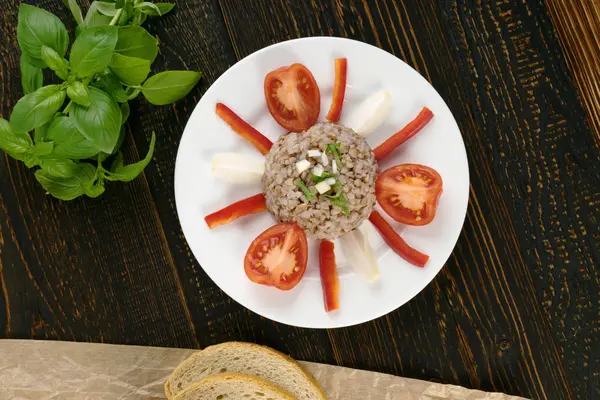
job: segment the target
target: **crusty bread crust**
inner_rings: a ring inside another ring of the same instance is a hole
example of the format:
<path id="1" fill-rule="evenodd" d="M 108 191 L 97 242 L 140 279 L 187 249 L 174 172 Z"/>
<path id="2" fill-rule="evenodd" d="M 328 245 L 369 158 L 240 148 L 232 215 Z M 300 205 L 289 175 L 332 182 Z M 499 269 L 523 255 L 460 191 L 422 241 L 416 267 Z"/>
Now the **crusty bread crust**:
<path id="1" fill-rule="evenodd" d="M 176 395 L 173 400 L 183 400 L 194 399 L 197 397 L 190 397 L 196 394 L 200 395 L 204 392 L 209 392 L 213 386 L 226 385 L 231 382 L 248 384 L 250 390 L 259 390 L 264 392 L 269 397 L 276 395 L 278 400 L 296 400 L 295 397 L 283 389 L 261 378 L 255 376 L 233 373 L 225 373 L 211 376 L 210 376 L 190 385 Z"/>
<path id="2" fill-rule="evenodd" d="M 173 398 L 178 391 L 174 386 L 173 382 L 186 372 L 194 368 L 203 357 L 215 352 L 217 353 L 224 350 L 233 351 L 239 351 L 241 355 L 248 351 L 252 351 L 266 354 L 280 362 L 288 368 L 293 370 L 304 379 L 306 384 L 312 387 L 315 394 L 315 400 L 326 400 L 326 396 L 319 384 L 315 379 L 300 366 L 297 362 L 287 355 L 268 347 L 250 343 L 240 342 L 228 342 L 226 343 L 210 346 L 201 351 L 194 353 L 180 364 L 169 377 L 165 385 L 165 393 L 168 399 Z"/>

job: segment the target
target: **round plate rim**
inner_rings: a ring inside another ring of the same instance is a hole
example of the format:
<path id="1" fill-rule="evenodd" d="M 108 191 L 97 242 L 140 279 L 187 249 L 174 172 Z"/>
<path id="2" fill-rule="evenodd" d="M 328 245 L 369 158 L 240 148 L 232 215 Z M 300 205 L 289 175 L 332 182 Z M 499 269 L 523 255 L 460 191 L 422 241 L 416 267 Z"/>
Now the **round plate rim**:
<path id="1" fill-rule="evenodd" d="M 201 267 L 217 287 L 233 300 L 247 309 L 257 314 L 282 324 L 303 328 L 318 329 L 331 329 L 354 326 L 380 318 L 401 307 L 410 301 L 419 293 L 426 288 L 444 267 L 454 250 L 462 232 L 467 213 L 470 194 L 470 180 L 469 163 L 462 133 L 447 103 L 431 83 L 416 70 L 399 57 L 385 50 L 371 44 L 354 39 L 331 36 L 313 36 L 292 39 L 272 44 L 249 54 L 235 63 L 220 75 L 205 92 L 202 97 L 209 93 L 220 81 L 226 79 L 227 75 L 240 68 L 250 59 L 278 47 L 288 46 L 296 42 L 328 40 L 352 42 L 362 46 L 367 46 L 377 51 L 386 53 L 405 65 L 413 71 L 429 86 L 433 89 L 450 113 L 454 127 L 460 134 L 460 139 L 462 146 L 462 157 L 466 164 L 466 172 L 465 181 L 467 188 L 463 206 L 460 211 L 462 215 L 459 232 L 453 240 L 452 249 L 436 273 L 432 275 L 422 288 L 413 291 L 403 303 L 392 307 L 386 307 L 368 318 L 354 321 L 350 323 L 333 323 L 326 326 L 292 323 L 264 313 L 259 312 L 247 306 L 235 296 L 219 286 L 209 271 L 203 267 L 199 259 L 189 245 L 190 250 Z M 181 137 L 177 152 L 174 173 L 174 192 L 176 209 L 181 229 L 187 242 L 187 237 L 181 217 L 181 206 L 177 196 L 178 190 L 178 168 L 180 164 L 181 144 L 191 121 L 202 100 L 201 98 L 196 104 L 187 122 Z"/>

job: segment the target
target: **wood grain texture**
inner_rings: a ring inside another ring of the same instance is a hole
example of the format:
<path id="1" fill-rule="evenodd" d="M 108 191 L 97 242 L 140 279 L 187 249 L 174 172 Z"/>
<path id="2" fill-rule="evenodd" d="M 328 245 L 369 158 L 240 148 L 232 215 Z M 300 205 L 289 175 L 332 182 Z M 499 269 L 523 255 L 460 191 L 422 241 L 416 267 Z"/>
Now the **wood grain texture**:
<path id="1" fill-rule="evenodd" d="M 593 0 L 574 0 L 564 1 L 550 0 L 546 3 L 559 36 L 568 64 L 577 84 L 581 99 L 589 116 L 589 121 L 594 132 L 597 146 L 600 146 L 600 71 L 598 67 L 600 63 L 600 2 Z"/>
<path id="2" fill-rule="evenodd" d="M 388 316 L 389 330 L 367 325 L 331 333 L 337 361 L 424 377 L 437 369 L 438 379 L 543 398 L 565 398 L 596 395 L 598 385 L 581 377 L 593 378 L 596 369 L 582 359 L 594 359 L 593 347 L 583 343 L 598 341 L 598 332 L 591 331 L 585 341 L 565 340 L 570 327 L 581 326 L 580 317 L 556 310 L 557 295 L 555 285 L 559 279 L 567 292 L 570 285 L 577 285 L 583 296 L 577 309 L 589 318 L 592 331 L 598 316 L 596 265 L 598 241 L 586 240 L 587 233 L 596 229 L 598 187 L 594 175 L 576 170 L 567 153 L 597 161 L 598 154 L 590 144 L 592 137 L 575 110 L 565 108 L 566 98 L 575 94 L 543 5 L 511 2 L 420 2 L 415 8 L 399 2 L 263 2 L 263 6 L 239 15 L 240 1 L 221 0 L 236 54 L 241 58 L 266 44 L 293 37 L 327 34 L 356 38 L 386 49 L 408 62 L 430 80 L 450 105 L 461 126 L 473 168 L 471 202 L 465 230 L 452 260 L 434 284 L 405 307 Z M 398 363 L 394 354 L 363 352 L 357 343 L 354 352 L 347 351 L 358 338 L 387 337 L 381 343 L 395 342 L 397 355 L 409 360 Z M 587 210 L 578 217 L 564 210 L 559 215 L 547 201 L 551 197 Z M 405 321 L 442 315 L 437 327 L 425 323 L 427 335 Z M 560 148 L 554 140 L 573 130 L 586 133 Z M 408 309 L 436 288 L 441 292 L 430 294 L 432 306 L 423 305 L 407 317 Z M 569 179 L 548 181 L 549 176 L 559 170 Z M 582 253 L 566 253 L 562 247 L 567 243 Z M 585 169 L 597 169 L 597 163 L 585 163 Z M 420 373 L 410 365 L 427 365 Z M 399 341 L 400 332 L 406 333 L 406 341 Z M 567 224 L 572 234 L 560 234 L 566 228 Z M 418 351 L 427 353 L 419 361 Z M 576 264 L 580 272 L 568 268 Z M 557 90 L 565 95 L 557 99 Z M 537 236 L 531 234 L 534 225 Z"/>
<path id="3" fill-rule="evenodd" d="M 491 152 L 492 170 L 503 183 L 502 193 L 508 206 L 523 260 L 530 269 L 538 298 L 546 313 L 573 389 L 573 395 L 578 398 L 594 398 L 600 394 L 598 350 L 600 346 L 599 325 L 599 266 L 600 254 L 598 223 L 600 216 L 600 183 L 598 176 L 600 157 L 563 57 L 546 8 L 543 3 L 525 2 L 487 3 L 480 9 L 452 8 L 448 22 L 459 24 L 463 31 L 453 37 L 462 70 L 471 72 L 462 76 L 465 80 L 478 83 L 473 99 L 477 105 L 477 123 L 487 132 L 482 137 Z M 481 30 L 500 31 L 501 35 L 476 34 L 478 26 Z M 495 61 L 490 54 L 502 55 Z M 465 51 L 462 44 L 467 44 L 470 51 Z"/>
<path id="4" fill-rule="evenodd" d="M 185 99 L 173 106 L 153 107 L 141 99 L 132 102 L 125 156 L 133 161 L 145 152 L 152 130 L 158 133 L 157 151 L 144 176 L 129 184 L 111 184 L 103 198 L 63 203 L 45 196 L 30 171 L 4 155 L 0 158 L 0 337 L 54 339 L 190 347 L 204 346 L 228 340 L 245 340 L 269 345 L 301 359 L 356 367 L 542 399 L 596 398 L 600 396 L 600 281 L 598 269 L 600 258 L 600 155 L 545 4 L 541 1 L 345 1 L 341 0 L 303 1 L 264 0 L 249 2 L 242 0 L 181 0 L 171 14 L 148 22 L 148 30 L 159 39 L 161 51 L 152 69 L 198 69 L 205 73 L 200 85 Z M 299 329 L 265 320 L 231 300 L 210 280 L 192 256 L 179 227 L 173 196 L 173 174 L 178 143 L 192 108 L 216 78 L 239 59 L 269 44 L 309 35 L 332 35 L 354 38 L 381 47 L 409 63 L 431 82 L 452 109 L 463 134 L 471 167 L 471 197 L 464 231 L 450 260 L 435 280 L 408 304 L 385 317 L 360 326 L 330 331 Z M 21 93 L 16 39 L 17 1 L 0 0 L 4 12 L 0 18 L 0 33 L 5 39 L 0 48 L 0 115 L 7 116 Z M 70 20 L 60 0 L 46 0 L 35 4 L 58 14 L 65 22 Z"/>

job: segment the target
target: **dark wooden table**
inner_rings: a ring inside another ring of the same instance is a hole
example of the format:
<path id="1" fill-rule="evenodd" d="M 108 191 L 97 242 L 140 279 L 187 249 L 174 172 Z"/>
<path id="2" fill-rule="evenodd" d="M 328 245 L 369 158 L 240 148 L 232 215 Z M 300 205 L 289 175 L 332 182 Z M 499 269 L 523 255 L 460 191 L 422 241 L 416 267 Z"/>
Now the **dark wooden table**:
<path id="1" fill-rule="evenodd" d="M 180 0 L 173 14 L 146 24 L 161 42 L 161 52 L 154 66 L 157 70 L 185 68 L 202 70 L 205 75 L 199 86 L 186 99 L 173 106 L 154 108 L 141 99 L 133 102 L 126 147 L 130 160 L 145 152 L 152 129 L 159 133 L 156 155 L 146 174 L 130 184 L 112 184 L 101 198 L 64 203 L 46 196 L 28 169 L 4 155 L 0 157 L 0 337 L 68 340 L 195 348 L 229 340 L 243 340 L 270 345 L 298 358 L 538 398 L 600 398 L 600 84 L 598 79 L 600 7 L 595 0 L 556 0 L 424 1 Z M 241 58 L 271 43 L 315 34 L 350 37 L 376 45 L 400 57 L 425 76 L 441 94 L 456 117 L 464 137 L 471 167 L 471 197 L 464 230 L 450 261 L 432 283 L 408 304 L 384 317 L 356 327 L 326 331 L 295 328 L 271 322 L 244 309 L 219 290 L 193 258 L 180 229 L 174 204 L 173 179 L 176 150 L 185 124 L 197 101 L 216 78 Z M 21 94 L 16 29 L 19 0 L 0 0 L 0 115 L 7 116 Z M 59 15 L 71 30 L 75 26 L 60 0 L 46 0 L 35 3 Z"/>

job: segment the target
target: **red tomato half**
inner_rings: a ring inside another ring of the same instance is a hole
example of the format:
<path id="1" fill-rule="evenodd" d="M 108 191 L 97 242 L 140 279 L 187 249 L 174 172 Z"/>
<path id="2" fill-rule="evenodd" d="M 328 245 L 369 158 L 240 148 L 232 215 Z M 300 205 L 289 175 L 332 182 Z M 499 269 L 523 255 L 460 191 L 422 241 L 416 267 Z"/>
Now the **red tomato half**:
<path id="1" fill-rule="evenodd" d="M 305 232 L 295 223 L 280 223 L 268 229 L 259 235 L 251 244 L 246 254 L 244 262 L 245 273 L 251 281 L 268 286 L 274 286 L 282 290 L 289 290 L 295 287 L 304 275 L 306 269 L 308 252 L 307 239 Z"/>
<path id="2" fill-rule="evenodd" d="M 298 63 L 279 68 L 266 75 L 264 83 L 265 98 L 269 111 L 278 124 L 289 131 L 296 132 L 301 132 L 313 126 L 319 117 L 320 109 L 320 90 L 312 74 L 304 65 Z"/>
<path id="3" fill-rule="evenodd" d="M 376 183 L 376 198 L 381 207 L 396 221 L 410 225 L 425 225 L 431 222 L 435 216 L 439 198 L 442 192 L 442 180 L 440 175 L 433 169 L 426 166 L 415 164 L 404 164 L 392 167 L 380 174 Z"/>

